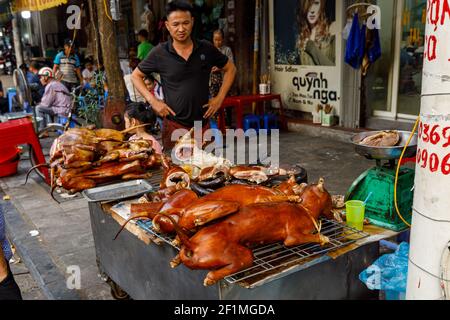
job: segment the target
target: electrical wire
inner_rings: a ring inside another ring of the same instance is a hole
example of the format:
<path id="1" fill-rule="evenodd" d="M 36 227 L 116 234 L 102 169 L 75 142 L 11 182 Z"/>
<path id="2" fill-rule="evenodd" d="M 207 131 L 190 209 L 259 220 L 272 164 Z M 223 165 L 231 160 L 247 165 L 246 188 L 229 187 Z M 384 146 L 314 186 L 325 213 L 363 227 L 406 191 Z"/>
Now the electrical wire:
<path id="1" fill-rule="evenodd" d="M 417 129 L 420 120 L 420 116 L 418 116 L 413 129 L 407 142 L 404 147 L 399 160 L 397 166 L 395 177 L 394 190 L 394 201 L 396 212 L 397 214 L 404 223 L 409 227 L 411 227 L 411 224 L 406 221 L 403 217 L 398 207 L 397 196 L 397 189 L 399 173 L 401 167 L 401 163 L 402 161 L 407 148 L 409 145 Z"/>
<path id="2" fill-rule="evenodd" d="M 448 278 L 449 274 L 448 274 L 450 263 L 450 241 L 449 241 L 446 246 L 445 246 L 441 256 L 440 272 L 440 276 L 441 278 L 440 284 L 444 299 L 447 300 L 450 298 L 450 287 L 448 283 L 448 281 L 444 281 L 441 279 L 444 279 Z"/>
<path id="3" fill-rule="evenodd" d="M 106 1 L 107 0 L 103 0 L 104 7 L 105 13 L 108 18 L 112 23 L 113 21 L 113 20 L 111 16 L 109 15 L 107 6 Z"/>

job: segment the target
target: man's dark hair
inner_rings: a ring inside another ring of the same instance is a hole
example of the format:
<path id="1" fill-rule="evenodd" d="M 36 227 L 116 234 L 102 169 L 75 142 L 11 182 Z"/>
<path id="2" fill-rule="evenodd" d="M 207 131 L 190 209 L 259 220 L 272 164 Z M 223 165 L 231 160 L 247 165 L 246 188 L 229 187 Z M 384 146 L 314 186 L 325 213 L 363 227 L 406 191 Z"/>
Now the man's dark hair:
<path id="1" fill-rule="evenodd" d="M 34 68 L 35 70 L 39 70 L 41 68 L 41 64 L 40 63 L 36 61 L 32 61 L 30 64 L 30 67 Z"/>
<path id="2" fill-rule="evenodd" d="M 169 17 L 170 14 L 176 11 L 179 11 L 190 12 L 191 15 L 193 15 L 193 6 L 189 3 L 185 1 L 179 0 L 175 0 L 170 2 L 166 5 L 166 17 Z"/>
<path id="3" fill-rule="evenodd" d="M 142 29 L 138 32 L 138 36 L 140 36 L 146 39 L 148 39 L 148 37 L 149 35 L 147 30 L 143 29 Z"/>

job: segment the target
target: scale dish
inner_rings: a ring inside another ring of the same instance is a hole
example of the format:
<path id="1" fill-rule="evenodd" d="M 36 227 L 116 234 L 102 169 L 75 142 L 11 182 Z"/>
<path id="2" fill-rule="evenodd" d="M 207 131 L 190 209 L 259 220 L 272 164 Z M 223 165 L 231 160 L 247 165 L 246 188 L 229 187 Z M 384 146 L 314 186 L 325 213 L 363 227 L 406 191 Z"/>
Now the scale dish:
<path id="1" fill-rule="evenodd" d="M 359 154 L 365 157 L 370 160 L 395 160 L 400 158 L 401 154 L 406 143 L 411 133 L 407 131 L 398 131 L 400 136 L 400 140 L 397 146 L 389 147 L 376 147 L 361 145 L 358 143 L 369 136 L 377 134 L 384 131 L 371 131 L 356 134 L 352 137 L 350 141 L 355 147 L 355 151 Z M 416 133 L 414 135 L 404 154 L 404 158 L 411 158 L 416 155 L 418 138 Z"/>

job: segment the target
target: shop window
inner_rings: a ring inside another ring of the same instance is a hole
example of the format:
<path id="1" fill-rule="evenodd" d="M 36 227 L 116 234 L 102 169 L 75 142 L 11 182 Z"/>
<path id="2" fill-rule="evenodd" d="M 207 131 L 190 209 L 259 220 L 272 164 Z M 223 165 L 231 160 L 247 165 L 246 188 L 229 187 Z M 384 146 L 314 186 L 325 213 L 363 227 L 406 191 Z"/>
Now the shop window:
<path id="1" fill-rule="evenodd" d="M 397 110 L 399 114 L 414 115 L 418 115 L 420 111 L 420 99 L 422 83 L 423 54 L 424 52 L 424 39 L 426 19 L 426 0 L 405 0 L 402 15 L 402 24 L 400 58 L 400 68 L 398 92 L 398 106 Z"/>
<path id="2" fill-rule="evenodd" d="M 381 58 L 371 66 L 366 77 L 367 95 L 367 104 L 369 109 L 373 111 L 391 111 L 391 105 L 390 101 L 391 91 L 391 68 L 389 67 L 394 58 L 394 45 L 393 36 L 395 28 L 395 21 L 396 1 L 388 0 L 378 0 L 378 1 L 373 2 L 381 8 L 381 23 L 380 38 L 382 53 Z"/>

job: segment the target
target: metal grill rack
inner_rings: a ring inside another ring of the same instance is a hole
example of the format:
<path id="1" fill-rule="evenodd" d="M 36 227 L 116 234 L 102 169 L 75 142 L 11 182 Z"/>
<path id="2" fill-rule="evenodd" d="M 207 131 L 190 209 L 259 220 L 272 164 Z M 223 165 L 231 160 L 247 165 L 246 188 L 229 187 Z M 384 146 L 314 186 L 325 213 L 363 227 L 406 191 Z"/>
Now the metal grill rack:
<path id="1" fill-rule="evenodd" d="M 225 278 L 228 283 L 232 284 L 245 281 L 252 282 L 253 278 L 267 274 L 272 274 L 283 269 L 310 261 L 319 256 L 343 247 L 369 236 L 367 233 L 357 230 L 339 222 L 323 219 L 321 234 L 330 238 L 330 243 L 324 246 L 313 243 L 304 244 L 292 247 L 286 247 L 281 243 L 277 243 L 268 245 L 260 246 L 253 248 L 254 262 L 253 266 Z"/>
<path id="2" fill-rule="evenodd" d="M 137 225 L 150 234 L 160 239 L 174 248 L 179 251 L 181 249 L 177 246 L 173 245 L 173 240 L 175 239 L 175 235 L 168 235 L 162 234 L 155 232 L 153 228 L 152 221 L 150 220 L 138 220 L 136 223 Z"/>
<path id="3" fill-rule="evenodd" d="M 150 171 L 152 172 L 152 176 L 148 179 L 147 180 L 153 187 L 155 192 L 156 191 L 159 190 L 160 182 L 162 181 L 163 175 L 164 174 L 163 170 L 159 170 L 155 171 Z"/>
<path id="4" fill-rule="evenodd" d="M 323 247 L 318 244 L 310 243 L 288 248 L 281 243 L 253 247 L 254 262 L 253 266 L 225 278 L 228 283 L 233 284 L 238 283 L 242 284 L 252 282 L 258 279 L 262 279 L 266 276 L 276 274 L 287 268 L 305 263 L 315 259 L 329 252 L 343 247 L 369 236 L 366 232 L 359 231 L 339 222 L 323 219 L 322 224 L 321 234 L 328 237 L 331 242 Z M 171 243 L 175 237 L 157 233 L 153 230 L 151 221 L 140 221 L 136 223 L 147 232 L 162 240 L 177 250 L 181 249 Z"/>

